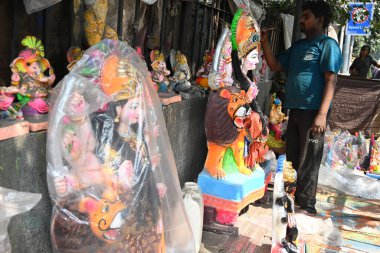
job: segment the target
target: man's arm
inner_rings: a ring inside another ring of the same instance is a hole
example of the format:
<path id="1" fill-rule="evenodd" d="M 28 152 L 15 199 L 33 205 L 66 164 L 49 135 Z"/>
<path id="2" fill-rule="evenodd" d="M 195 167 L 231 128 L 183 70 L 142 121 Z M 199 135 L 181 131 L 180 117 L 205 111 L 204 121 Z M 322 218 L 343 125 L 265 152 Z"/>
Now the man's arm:
<path id="1" fill-rule="evenodd" d="M 268 39 L 267 32 L 263 31 L 261 33 L 261 44 L 264 54 L 265 59 L 267 63 L 271 70 L 276 72 L 284 70 L 282 66 L 278 61 L 274 55 L 271 49 L 271 47 Z"/>
<path id="2" fill-rule="evenodd" d="M 336 74 L 332 72 L 325 72 L 325 87 L 323 93 L 321 105 L 318 113 L 313 123 L 312 130 L 314 133 L 319 134 L 325 132 L 327 123 L 327 114 L 329 110 L 334 94 L 335 89 L 337 80 L 337 74 Z"/>

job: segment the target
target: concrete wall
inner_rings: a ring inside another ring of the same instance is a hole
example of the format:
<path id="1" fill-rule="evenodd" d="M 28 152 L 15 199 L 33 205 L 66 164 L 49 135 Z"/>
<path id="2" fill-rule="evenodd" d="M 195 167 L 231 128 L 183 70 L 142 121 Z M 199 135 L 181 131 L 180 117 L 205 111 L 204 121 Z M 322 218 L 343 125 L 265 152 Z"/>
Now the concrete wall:
<path id="1" fill-rule="evenodd" d="M 51 252 L 51 247 L 49 235 L 51 211 L 51 205 L 46 183 L 46 132 L 38 132 L 0 142 L 0 186 L 17 190 L 42 194 L 42 198 L 38 205 L 30 211 L 12 218 L 9 228 L 10 239 L 13 253 L 32 253 L 36 252 L 40 253 Z M 181 184 L 187 181 L 194 181 L 203 167 L 207 152 L 206 140 L 204 129 L 204 118 L 207 101 L 207 99 L 193 99 L 170 105 L 163 108 L 164 114 Z"/>
<path id="2" fill-rule="evenodd" d="M 49 234 L 51 206 L 46 183 L 46 162 L 45 158 L 46 148 L 46 132 L 41 132 L 30 134 L 15 138 L 6 140 L 0 142 L 0 186 L 20 191 L 38 193 L 42 193 L 42 198 L 38 205 L 28 212 L 14 217 L 9 224 L 8 229 L 13 253 L 27 253 L 38 252 L 40 253 L 51 252 Z"/>

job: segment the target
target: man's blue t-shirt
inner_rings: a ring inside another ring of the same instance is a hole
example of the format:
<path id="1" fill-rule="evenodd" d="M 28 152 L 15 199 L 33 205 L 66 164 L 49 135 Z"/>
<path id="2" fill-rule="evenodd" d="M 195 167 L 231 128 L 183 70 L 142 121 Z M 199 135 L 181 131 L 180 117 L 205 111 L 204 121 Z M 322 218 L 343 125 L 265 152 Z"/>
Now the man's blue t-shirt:
<path id="1" fill-rule="evenodd" d="M 326 35 L 322 35 L 311 40 L 303 39 L 298 41 L 278 57 L 278 59 L 283 68 L 289 72 L 285 86 L 285 98 L 284 107 L 291 109 L 319 109 L 320 107 L 325 85 L 325 72 L 331 72 L 338 73 L 342 63 L 342 55 L 339 46 L 335 40 Z"/>

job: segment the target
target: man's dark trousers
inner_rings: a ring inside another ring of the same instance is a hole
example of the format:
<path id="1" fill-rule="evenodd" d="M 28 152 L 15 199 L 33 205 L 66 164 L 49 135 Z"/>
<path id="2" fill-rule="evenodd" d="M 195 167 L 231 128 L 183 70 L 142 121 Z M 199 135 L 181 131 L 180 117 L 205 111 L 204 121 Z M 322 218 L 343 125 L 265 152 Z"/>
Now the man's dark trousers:
<path id="1" fill-rule="evenodd" d="M 324 141 L 324 134 L 313 135 L 311 129 L 314 120 L 319 110 L 313 110 L 291 109 L 290 112 L 286 135 L 286 156 L 288 161 L 291 161 L 293 166 L 297 172 L 297 186 L 295 195 L 297 204 L 303 207 L 315 207 L 316 201 L 316 195 L 319 169 L 323 153 Z"/>

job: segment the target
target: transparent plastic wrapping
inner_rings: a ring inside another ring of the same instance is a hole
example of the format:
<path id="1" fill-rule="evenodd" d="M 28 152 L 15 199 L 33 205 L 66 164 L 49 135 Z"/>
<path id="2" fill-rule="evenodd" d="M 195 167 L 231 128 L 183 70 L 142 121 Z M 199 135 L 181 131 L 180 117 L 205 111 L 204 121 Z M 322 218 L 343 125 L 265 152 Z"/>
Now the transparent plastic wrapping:
<path id="1" fill-rule="evenodd" d="M 182 190 L 185 208 L 189 218 L 195 242 L 195 252 L 199 252 L 200 250 L 202 238 L 203 226 L 204 207 L 203 198 L 201 191 L 197 183 L 193 182 L 186 182 Z"/>
<path id="2" fill-rule="evenodd" d="M 158 0 L 142 0 L 143 2 L 149 5 L 155 4 L 154 3 Z"/>
<path id="3" fill-rule="evenodd" d="M 326 132 L 325 139 L 324 152 L 320 169 L 318 183 L 324 185 L 331 187 L 346 194 L 369 199 L 380 199 L 380 181 L 375 179 L 370 178 L 364 174 L 364 171 L 360 170 L 360 165 L 364 163 L 367 152 L 365 137 L 360 133 L 353 135 L 346 131 L 332 131 L 328 128 Z"/>
<path id="4" fill-rule="evenodd" d="M 0 187 L 0 214 L 1 212 L 0 221 L 0 252 L 5 253 L 11 253 L 11 247 L 7 231 L 9 222 L 13 216 L 26 212 L 33 208 L 40 200 L 42 196 L 41 194 L 15 191 L 15 190 Z"/>
<path id="5" fill-rule="evenodd" d="M 323 164 L 333 169 L 343 168 L 347 168 L 352 169 L 357 168 L 364 160 L 366 153 L 367 155 L 366 145 L 366 141 L 364 137 L 360 132 L 355 135 L 351 135 L 349 132 L 345 131 L 332 131 L 328 128 L 325 135 L 324 154 L 323 153 L 322 164 Z"/>
<path id="6" fill-rule="evenodd" d="M 301 213 L 297 213 L 296 216 L 297 221 L 297 225 L 299 232 L 304 238 L 308 243 L 308 249 L 312 252 L 333 252 L 332 249 L 339 249 L 342 243 L 342 234 L 336 226 L 335 227 L 332 218 L 321 219 L 320 217 L 311 217 L 308 215 Z"/>
<path id="7" fill-rule="evenodd" d="M 49 192 L 53 202 L 53 209 L 51 227 L 51 241 L 55 252 L 194 252 L 194 241 L 190 225 L 185 211 L 176 168 L 159 100 L 154 88 L 147 68 L 135 51 L 124 42 L 109 40 L 103 40 L 86 51 L 81 59 L 55 89 L 52 98 L 52 109 L 50 113 L 47 146 L 47 163 Z"/>
<path id="8" fill-rule="evenodd" d="M 354 170 L 344 169 L 344 167 L 339 169 L 333 169 L 325 165 L 321 165 L 319 172 L 318 184 L 329 186 L 348 195 L 356 196 L 358 197 L 370 199 L 380 199 L 380 180 L 374 179 L 367 176 L 361 171 Z"/>
<path id="9" fill-rule="evenodd" d="M 25 7 L 27 13 L 30 14 L 40 11 L 53 5 L 61 1 L 62 0 L 23 0 Z"/>

